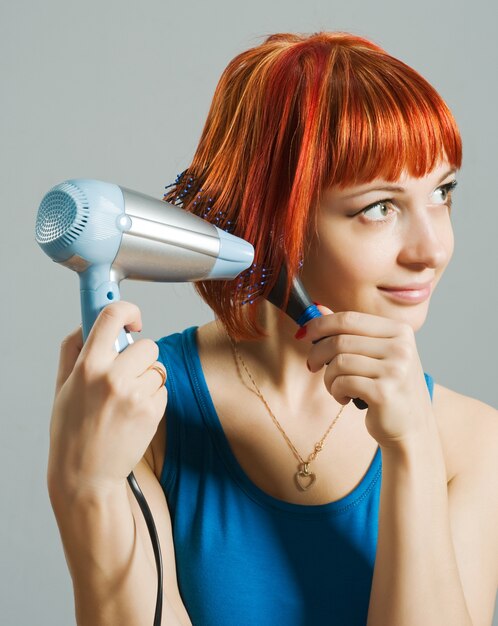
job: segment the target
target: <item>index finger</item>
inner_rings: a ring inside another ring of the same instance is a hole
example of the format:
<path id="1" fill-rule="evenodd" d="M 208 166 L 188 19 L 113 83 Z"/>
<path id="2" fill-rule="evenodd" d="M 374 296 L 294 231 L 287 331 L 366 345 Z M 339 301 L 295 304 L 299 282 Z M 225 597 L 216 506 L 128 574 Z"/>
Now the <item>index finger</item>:
<path id="1" fill-rule="evenodd" d="M 115 347 L 116 340 L 122 329 L 126 327 L 130 331 L 140 331 L 142 327 L 141 312 L 137 305 L 130 302 L 120 300 L 111 303 L 105 306 L 99 314 L 94 324 L 91 329 L 80 353 L 79 359 L 85 359 L 101 364 L 105 367 L 112 363 L 119 354 Z"/>
<path id="2" fill-rule="evenodd" d="M 396 336 L 398 329 L 398 324 L 395 320 L 362 312 L 354 311 L 343 311 L 332 314 L 314 318 L 308 322 L 307 327 L 306 339 L 311 341 L 314 344 L 327 337 L 342 334 L 352 334 L 371 337 L 377 337 L 390 338 Z"/>
<path id="3" fill-rule="evenodd" d="M 55 391 L 55 396 L 57 396 L 62 386 L 72 371 L 83 346 L 83 335 L 81 325 L 80 325 L 63 339 L 60 348 L 59 365 L 56 378 Z"/>

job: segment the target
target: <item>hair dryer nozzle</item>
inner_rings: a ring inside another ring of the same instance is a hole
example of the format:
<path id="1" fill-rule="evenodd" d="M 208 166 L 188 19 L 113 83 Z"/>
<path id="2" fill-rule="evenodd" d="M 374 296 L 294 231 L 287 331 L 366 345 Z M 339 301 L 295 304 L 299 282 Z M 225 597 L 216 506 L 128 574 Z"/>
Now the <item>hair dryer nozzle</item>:
<path id="1" fill-rule="evenodd" d="M 220 247 L 216 261 L 210 273 L 206 279 L 209 280 L 231 279 L 235 278 L 252 264 L 254 257 L 254 248 L 249 242 L 216 227 L 215 226 L 220 242 Z"/>

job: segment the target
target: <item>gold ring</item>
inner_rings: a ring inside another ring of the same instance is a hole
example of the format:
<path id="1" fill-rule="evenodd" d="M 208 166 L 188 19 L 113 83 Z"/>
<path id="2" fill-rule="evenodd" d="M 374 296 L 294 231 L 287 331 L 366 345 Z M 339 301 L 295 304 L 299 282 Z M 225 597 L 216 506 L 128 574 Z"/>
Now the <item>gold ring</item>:
<path id="1" fill-rule="evenodd" d="M 160 387 L 161 387 L 165 384 L 166 380 L 166 374 L 164 368 L 156 364 L 154 364 L 148 369 L 153 369 L 158 372 L 161 376 L 162 377 L 162 381 Z"/>

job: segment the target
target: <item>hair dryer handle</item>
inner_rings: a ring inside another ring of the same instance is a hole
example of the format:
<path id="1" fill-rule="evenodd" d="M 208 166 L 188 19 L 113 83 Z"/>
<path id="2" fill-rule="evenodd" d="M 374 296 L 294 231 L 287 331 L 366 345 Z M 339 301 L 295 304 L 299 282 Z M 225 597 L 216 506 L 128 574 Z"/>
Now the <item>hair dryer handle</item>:
<path id="1" fill-rule="evenodd" d="M 105 281 L 96 289 L 80 289 L 80 296 L 82 319 L 83 340 L 86 341 L 91 329 L 102 309 L 112 302 L 120 300 L 120 294 L 118 285 L 114 282 L 110 281 Z M 129 345 L 134 343 L 133 339 L 130 333 L 123 328 L 116 340 L 115 345 L 116 351 L 120 353 Z"/>

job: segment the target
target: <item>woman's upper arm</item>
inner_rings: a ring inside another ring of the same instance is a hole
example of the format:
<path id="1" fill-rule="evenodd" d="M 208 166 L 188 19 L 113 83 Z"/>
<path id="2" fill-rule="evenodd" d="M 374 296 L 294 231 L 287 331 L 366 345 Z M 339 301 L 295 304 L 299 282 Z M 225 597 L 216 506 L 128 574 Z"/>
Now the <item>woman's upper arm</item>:
<path id="1" fill-rule="evenodd" d="M 452 538 L 461 581 L 468 609 L 475 626 L 487 626 L 491 624 L 498 583 L 498 412 L 494 408 L 474 399 L 467 398 L 464 404 L 467 411 L 471 413 L 466 417 L 473 422 L 473 437 L 469 438 L 466 452 L 467 462 L 462 464 L 462 469 L 448 484 L 448 504 Z"/>
<path id="2" fill-rule="evenodd" d="M 146 500 L 151 512 L 159 539 L 163 568 L 163 624 L 183 626 L 192 626 L 179 592 L 177 579 L 174 546 L 172 532 L 171 518 L 166 497 L 158 478 L 163 467 L 154 466 L 154 461 L 158 461 L 155 447 L 160 438 L 157 434 L 158 439 L 150 445 L 143 458 L 133 471 L 137 482 Z M 137 529 L 137 533 L 148 555 L 151 566 L 156 572 L 156 566 L 151 539 L 143 514 L 134 495 L 128 486 L 128 493 Z M 165 415 L 157 428 L 164 431 L 161 436 L 165 442 Z"/>
<path id="3" fill-rule="evenodd" d="M 166 423 L 166 410 L 159 424 L 156 432 L 144 455 L 145 459 L 154 473 L 159 482 L 165 459 L 166 451 L 166 438 L 167 434 Z"/>

